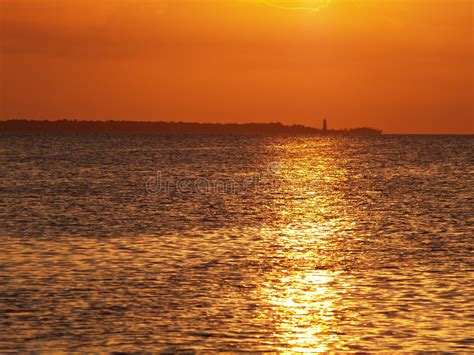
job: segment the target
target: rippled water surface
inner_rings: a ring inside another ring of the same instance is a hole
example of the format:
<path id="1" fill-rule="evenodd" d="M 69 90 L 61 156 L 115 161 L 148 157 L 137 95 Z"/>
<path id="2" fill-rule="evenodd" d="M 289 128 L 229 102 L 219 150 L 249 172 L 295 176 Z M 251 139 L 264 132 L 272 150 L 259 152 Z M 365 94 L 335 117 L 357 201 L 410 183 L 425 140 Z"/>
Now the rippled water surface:
<path id="1" fill-rule="evenodd" d="M 57 350 L 82 351 L 274 350 L 314 351 L 337 350 L 423 350 L 474 351 L 474 137 L 389 136 L 366 138 L 292 138 L 97 136 L 0 136 L 0 236 L 0 351 Z"/>

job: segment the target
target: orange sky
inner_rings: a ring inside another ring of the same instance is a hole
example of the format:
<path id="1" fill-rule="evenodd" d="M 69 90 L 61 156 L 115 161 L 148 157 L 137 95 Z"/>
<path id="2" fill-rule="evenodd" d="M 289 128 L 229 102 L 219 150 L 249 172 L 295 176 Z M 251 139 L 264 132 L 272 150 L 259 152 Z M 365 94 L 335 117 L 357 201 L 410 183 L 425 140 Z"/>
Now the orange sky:
<path id="1" fill-rule="evenodd" d="M 0 0 L 1 32 L 1 97 L 0 118 L 170 120 L 217 122 L 261 122 L 278 121 L 319 127 L 326 115 L 332 128 L 367 126 L 377 127 L 389 133 L 474 133 L 473 92 L 474 71 L 473 0 L 156 0 Z"/>

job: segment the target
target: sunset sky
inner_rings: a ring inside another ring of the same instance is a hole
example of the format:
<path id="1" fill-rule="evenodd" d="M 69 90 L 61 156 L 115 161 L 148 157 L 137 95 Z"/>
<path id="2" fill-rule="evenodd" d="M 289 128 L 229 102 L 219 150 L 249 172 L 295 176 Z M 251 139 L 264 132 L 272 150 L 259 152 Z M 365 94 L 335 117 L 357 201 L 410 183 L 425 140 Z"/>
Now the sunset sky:
<path id="1" fill-rule="evenodd" d="M 389 133 L 474 133 L 473 90 L 474 73 L 473 0 L 146 0 L 0 0 L 1 32 L 0 119 L 20 118 L 43 119 L 100 119 L 220 122 L 265 122 L 278 121 L 288 124 L 296 123 L 319 127 L 324 116 L 332 128 L 368 126 L 379 128 Z"/>

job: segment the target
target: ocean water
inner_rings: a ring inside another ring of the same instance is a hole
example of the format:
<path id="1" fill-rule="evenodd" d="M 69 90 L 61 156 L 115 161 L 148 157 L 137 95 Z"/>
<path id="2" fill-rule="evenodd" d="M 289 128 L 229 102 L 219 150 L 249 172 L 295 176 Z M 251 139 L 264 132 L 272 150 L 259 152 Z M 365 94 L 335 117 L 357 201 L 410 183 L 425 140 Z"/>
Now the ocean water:
<path id="1" fill-rule="evenodd" d="M 218 351 L 321 351 L 334 350 L 367 351 L 390 350 L 474 351 L 474 136 L 409 136 L 281 138 L 118 136 L 2 136 L 0 143 L 0 351 Z"/>

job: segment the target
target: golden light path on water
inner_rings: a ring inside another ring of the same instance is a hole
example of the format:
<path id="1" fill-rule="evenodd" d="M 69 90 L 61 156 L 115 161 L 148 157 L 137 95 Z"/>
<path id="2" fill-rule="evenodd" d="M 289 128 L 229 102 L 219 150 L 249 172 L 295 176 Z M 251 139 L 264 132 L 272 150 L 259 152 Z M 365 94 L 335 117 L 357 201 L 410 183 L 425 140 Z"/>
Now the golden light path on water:
<path id="1" fill-rule="evenodd" d="M 270 296 L 271 303 L 279 307 L 282 314 L 283 321 L 277 325 L 278 335 L 283 341 L 287 343 L 290 350 L 297 351 L 304 351 L 310 349 L 314 351 L 325 351 L 329 349 L 329 344 L 339 342 L 339 337 L 334 334 L 327 334 L 327 331 L 337 326 L 333 315 L 335 311 L 334 306 L 335 301 L 338 296 L 328 285 L 336 277 L 330 272 L 322 270 L 320 271 L 308 272 L 283 278 L 281 282 L 283 289 L 280 293 Z"/>
<path id="2" fill-rule="evenodd" d="M 338 231 L 350 229 L 352 224 L 349 211 L 345 210 L 343 203 L 333 203 L 343 197 L 333 194 L 337 186 L 346 176 L 345 170 L 333 161 L 334 157 L 308 156 L 305 151 L 316 148 L 296 143 L 292 145 L 286 145 L 276 157 L 280 175 L 293 198 L 276 199 L 275 204 L 279 206 L 280 219 L 289 223 L 281 226 L 278 231 L 272 230 L 262 232 L 270 234 L 269 239 L 276 238 L 280 249 L 278 253 L 285 267 L 275 270 L 275 274 L 258 289 L 262 298 L 267 300 L 273 312 L 270 317 L 274 319 L 274 336 L 284 345 L 280 350 L 322 352 L 336 349 L 347 350 L 347 338 L 343 341 L 339 335 L 339 323 L 338 316 L 345 303 L 344 296 L 354 287 L 349 283 L 338 279 L 342 272 L 334 268 L 330 250 L 338 247 Z M 336 149 L 330 141 L 316 143 L 324 146 L 324 151 Z M 334 211 L 336 204 L 341 210 Z M 334 218 L 325 218 L 332 213 Z"/>

